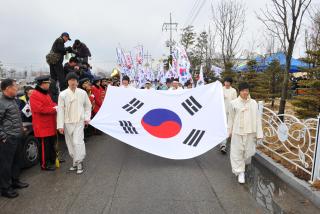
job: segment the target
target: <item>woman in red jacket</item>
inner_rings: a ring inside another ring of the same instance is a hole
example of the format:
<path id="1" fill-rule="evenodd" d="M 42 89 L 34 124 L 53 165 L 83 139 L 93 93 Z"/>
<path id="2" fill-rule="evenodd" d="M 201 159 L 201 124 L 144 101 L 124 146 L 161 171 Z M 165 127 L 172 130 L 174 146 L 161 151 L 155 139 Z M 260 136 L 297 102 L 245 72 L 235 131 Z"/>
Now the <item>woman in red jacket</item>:
<path id="1" fill-rule="evenodd" d="M 102 105 L 104 97 L 105 97 L 105 91 L 103 87 L 101 87 L 101 79 L 103 78 L 97 77 L 93 80 L 92 92 L 94 96 L 95 101 L 95 105 L 93 111 L 92 117 L 96 116 L 95 115 L 99 110 Z"/>
<path id="2" fill-rule="evenodd" d="M 35 89 L 30 98 L 30 103 L 32 115 L 32 121 L 34 133 L 35 137 L 37 137 L 40 145 L 39 149 L 41 169 L 51 171 L 55 170 L 56 153 L 54 147 L 56 139 L 56 109 L 57 104 L 53 102 L 51 98 L 48 93 L 50 85 L 50 76 L 41 76 L 36 79 L 37 85 Z"/>

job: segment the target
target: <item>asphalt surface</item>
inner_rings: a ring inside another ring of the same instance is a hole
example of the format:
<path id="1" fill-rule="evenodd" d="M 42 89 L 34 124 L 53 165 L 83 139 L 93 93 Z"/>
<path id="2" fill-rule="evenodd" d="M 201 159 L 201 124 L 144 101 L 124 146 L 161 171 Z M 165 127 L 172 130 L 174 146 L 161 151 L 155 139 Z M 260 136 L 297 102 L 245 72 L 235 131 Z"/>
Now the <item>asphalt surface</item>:
<path id="1" fill-rule="evenodd" d="M 315 207 L 301 196 L 281 182 L 261 165 L 254 161 L 247 174 L 247 184 L 243 185 L 238 184 L 236 178 L 231 172 L 228 155 L 223 155 L 215 149 L 195 159 L 180 161 L 164 159 L 136 149 L 105 135 L 91 137 L 86 145 L 87 149 L 87 155 L 85 163 L 85 174 L 77 175 L 68 171 L 70 164 L 70 158 L 66 155 L 67 162 L 62 164 L 61 168 L 53 172 L 41 172 L 38 166 L 22 171 L 22 180 L 29 183 L 31 187 L 19 191 L 20 195 L 17 199 L 7 199 L 0 196 L 0 214 L 7 214 L 43 214 L 52 213 L 56 214 L 65 213 L 97 213 L 102 214 L 106 213 L 133 214 L 160 214 L 228 213 L 242 213 L 246 214 L 255 213 L 320 213 L 320 210 Z"/>

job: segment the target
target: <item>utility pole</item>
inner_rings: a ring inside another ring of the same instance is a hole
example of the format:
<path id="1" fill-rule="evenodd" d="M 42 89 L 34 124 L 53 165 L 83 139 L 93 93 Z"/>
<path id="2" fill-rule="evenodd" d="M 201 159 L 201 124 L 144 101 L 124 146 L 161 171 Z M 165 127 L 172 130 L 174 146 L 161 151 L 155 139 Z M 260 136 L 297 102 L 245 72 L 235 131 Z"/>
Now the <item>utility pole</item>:
<path id="1" fill-rule="evenodd" d="M 170 39 L 167 43 L 167 45 L 170 49 L 170 57 L 172 54 L 172 48 L 174 44 L 174 41 L 172 39 L 172 31 L 177 31 L 178 23 L 173 23 L 172 21 L 172 17 L 170 12 L 170 22 L 165 22 L 162 27 L 162 31 L 167 31 L 165 32 L 169 31 L 170 35 Z"/>

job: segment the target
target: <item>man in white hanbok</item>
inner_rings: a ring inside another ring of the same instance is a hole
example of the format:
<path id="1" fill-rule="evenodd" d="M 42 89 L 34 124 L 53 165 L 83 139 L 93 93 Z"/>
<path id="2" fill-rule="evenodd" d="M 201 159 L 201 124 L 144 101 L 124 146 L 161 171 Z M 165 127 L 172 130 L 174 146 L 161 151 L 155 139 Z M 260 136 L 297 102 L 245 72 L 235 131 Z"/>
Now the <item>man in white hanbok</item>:
<path id="1" fill-rule="evenodd" d="M 250 98 L 249 91 L 249 87 L 248 83 L 239 83 L 239 90 L 240 94 L 238 98 L 232 101 L 231 101 L 229 110 L 228 121 L 228 131 L 231 136 L 231 143 L 230 158 L 231 162 L 232 172 L 238 176 L 238 183 L 245 183 L 245 165 L 251 163 L 251 157 L 255 154 L 256 150 L 256 143 L 258 140 L 262 140 L 263 136 L 261 116 L 258 109 L 258 105 L 256 101 Z"/>
<path id="2" fill-rule="evenodd" d="M 66 144 L 70 155 L 73 160 L 73 164 L 69 171 L 77 171 L 77 174 L 81 174 L 83 171 L 83 165 L 82 163 L 85 157 L 86 153 L 84 141 L 84 126 L 88 125 L 90 121 L 91 113 L 91 103 L 86 92 L 84 90 L 77 88 L 78 84 L 78 76 L 74 73 L 69 73 L 66 78 L 68 84 L 68 88 L 60 93 L 58 102 L 57 128 L 60 133 L 65 135 Z"/>

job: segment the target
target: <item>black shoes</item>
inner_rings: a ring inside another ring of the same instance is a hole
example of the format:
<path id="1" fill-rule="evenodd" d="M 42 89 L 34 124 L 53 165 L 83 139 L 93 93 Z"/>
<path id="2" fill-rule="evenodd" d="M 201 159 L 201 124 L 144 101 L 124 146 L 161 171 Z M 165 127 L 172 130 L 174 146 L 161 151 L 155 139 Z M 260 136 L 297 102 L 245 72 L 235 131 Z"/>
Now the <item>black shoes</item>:
<path id="1" fill-rule="evenodd" d="M 30 185 L 28 183 L 24 183 L 18 180 L 16 181 L 14 181 L 11 186 L 13 187 L 11 188 L 18 189 L 26 188 Z"/>
<path id="2" fill-rule="evenodd" d="M 18 192 L 17 192 L 13 189 L 11 188 L 7 188 L 9 189 L 4 189 L 1 191 L 1 195 L 4 197 L 11 198 L 15 198 L 19 196 Z"/>
<path id="3" fill-rule="evenodd" d="M 26 188 L 30 185 L 29 184 L 21 182 L 20 180 L 13 180 L 13 182 L 11 186 L 11 187 L 4 189 L 1 190 L 1 196 L 8 198 L 15 198 L 19 196 L 18 192 L 14 189 L 19 189 Z"/>
<path id="4" fill-rule="evenodd" d="M 227 152 L 226 146 L 225 145 L 221 145 L 220 147 L 220 151 L 222 154 L 226 154 Z"/>

